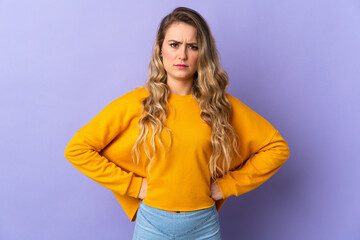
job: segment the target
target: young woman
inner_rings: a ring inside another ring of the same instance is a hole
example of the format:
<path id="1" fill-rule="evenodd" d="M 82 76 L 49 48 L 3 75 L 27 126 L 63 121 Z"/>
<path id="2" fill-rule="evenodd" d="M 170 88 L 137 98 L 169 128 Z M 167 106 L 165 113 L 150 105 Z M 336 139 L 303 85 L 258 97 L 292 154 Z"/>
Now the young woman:
<path id="1" fill-rule="evenodd" d="M 144 87 L 137 88 L 119 97 L 110 103 L 88 123 L 76 132 L 66 148 L 65 157 L 81 172 L 113 192 L 131 221 L 136 221 L 133 239 L 221 239 L 218 212 L 228 197 L 240 195 L 256 188 L 272 176 L 290 156 L 288 145 L 277 130 L 266 120 L 237 99 L 226 92 L 228 84 L 228 75 L 220 66 L 214 39 L 206 22 L 196 11 L 180 6 L 164 18 L 159 27 L 149 67 L 149 76 Z"/>

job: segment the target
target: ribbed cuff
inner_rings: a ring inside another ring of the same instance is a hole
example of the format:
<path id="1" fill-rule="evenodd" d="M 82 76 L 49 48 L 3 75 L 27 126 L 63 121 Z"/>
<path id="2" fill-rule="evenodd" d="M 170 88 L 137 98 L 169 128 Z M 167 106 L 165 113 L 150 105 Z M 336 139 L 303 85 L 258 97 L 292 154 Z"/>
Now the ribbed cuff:
<path id="1" fill-rule="evenodd" d="M 233 195 L 234 195 L 232 191 L 231 182 L 230 176 L 227 174 L 221 178 L 217 181 L 217 183 L 219 187 L 223 197 L 225 199 Z"/>
<path id="2" fill-rule="evenodd" d="M 132 180 L 127 191 L 126 195 L 129 196 L 136 198 L 137 198 L 140 192 L 142 183 L 142 177 L 135 177 L 135 175 L 132 179 Z"/>

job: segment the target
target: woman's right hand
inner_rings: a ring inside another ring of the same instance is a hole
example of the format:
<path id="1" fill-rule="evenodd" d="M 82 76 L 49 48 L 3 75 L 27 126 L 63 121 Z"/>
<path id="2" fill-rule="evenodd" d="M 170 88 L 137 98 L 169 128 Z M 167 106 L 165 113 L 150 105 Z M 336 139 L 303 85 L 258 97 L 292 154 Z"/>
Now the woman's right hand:
<path id="1" fill-rule="evenodd" d="M 144 199 L 146 197 L 147 193 L 147 178 L 143 178 L 142 181 L 142 183 L 140 191 L 138 197 L 140 199 Z"/>

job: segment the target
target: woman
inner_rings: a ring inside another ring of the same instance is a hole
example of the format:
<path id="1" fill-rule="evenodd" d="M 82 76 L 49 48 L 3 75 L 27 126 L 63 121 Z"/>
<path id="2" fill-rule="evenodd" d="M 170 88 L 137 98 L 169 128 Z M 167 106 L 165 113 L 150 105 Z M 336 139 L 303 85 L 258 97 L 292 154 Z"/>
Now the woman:
<path id="1" fill-rule="evenodd" d="M 159 27 L 149 67 L 149 76 L 144 87 L 140 87 L 121 96 L 113 101 L 76 133 L 66 148 L 65 157 L 80 171 L 103 186 L 111 190 L 127 214 L 131 221 L 136 221 L 133 239 L 221 239 L 218 212 L 227 198 L 233 195 L 238 196 L 254 189 L 271 177 L 290 156 L 288 144 L 271 124 L 236 98 L 225 92 L 228 85 L 228 74 L 220 67 L 215 43 L 207 23 L 196 11 L 180 6 L 164 18 Z"/>

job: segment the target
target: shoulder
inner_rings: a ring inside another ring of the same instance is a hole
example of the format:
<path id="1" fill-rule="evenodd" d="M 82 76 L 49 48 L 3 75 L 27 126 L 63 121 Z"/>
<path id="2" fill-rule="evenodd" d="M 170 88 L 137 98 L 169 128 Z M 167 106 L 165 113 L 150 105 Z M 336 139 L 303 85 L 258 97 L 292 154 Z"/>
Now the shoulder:
<path id="1" fill-rule="evenodd" d="M 141 104 L 142 102 L 149 94 L 145 88 L 143 87 L 136 87 L 136 88 L 132 90 L 127 92 L 108 103 L 104 109 L 101 111 L 106 112 L 119 112 L 117 113 L 133 112 L 135 113 L 141 111 L 142 107 Z"/>
<path id="2" fill-rule="evenodd" d="M 255 126 L 262 126 L 262 128 L 267 128 L 273 131 L 273 127 L 270 122 L 268 122 L 265 118 L 245 104 L 242 101 L 235 97 L 227 93 L 226 94 L 226 95 L 231 105 L 232 110 L 231 119 L 232 124 L 237 125 L 241 125 L 244 127 L 252 128 L 250 127 Z"/>
<path id="3" fill-rule="evenodd" d="M 126 93 L 119 97 L 118 98 L 118 99 L 125 100 L 131 100 L 136 101 L 140 100 L 141 101 L 146 98 L 149 94 L 149 92 L 142 86 L 138 86 L 140 87 L 136 87 L 132 90 Z"/>
<path id="4" fill-rule="evenodd" d="M 233 103 L 238 104 L 242 102 L 237 98 L 228 93 L 226 93 L 226 95 L 231 104 L 235 104 Z"/>
<path id="5" fill-rule="evenodd" d="M 143 101 L 149 94 L 149 92 L 145 89 L 146 88 L 141 86 L 139 87 L 134 87 L 136 88 L 118 97 L 111 102 L 111 104 L 116 105 L 120 105 L 118 104 L 125 105 L 123 104 L 130 105 L 137 105 Z"/>
<path id="6" fill-rule="evenodd" d="M 228 93 L 226 93 L 226 95 L 231 105 L 232 109 L 232 111 L 239 112 L 253 112 L 253 110 L 245 104 L 239 99 Z"/>

